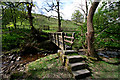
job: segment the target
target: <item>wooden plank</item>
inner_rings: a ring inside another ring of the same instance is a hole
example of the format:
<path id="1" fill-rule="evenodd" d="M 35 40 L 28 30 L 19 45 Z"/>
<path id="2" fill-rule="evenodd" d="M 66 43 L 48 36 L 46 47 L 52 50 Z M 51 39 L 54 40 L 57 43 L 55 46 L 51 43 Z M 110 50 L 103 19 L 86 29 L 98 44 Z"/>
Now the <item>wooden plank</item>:
<path id="1" fill-rule="evenodd" d="M 73 42 L 68 40 L 63 40 L 66 42 L 73 44 Z"/>
<path id="2" fill-rule="evenodd" d="M 89 49 L 80 49 L 78 50 L 79 52 L 83 51 L 87 51 Z"/>
<path id="3" fill-rule="evenodd" d="M 74 39 L 74 37 L 66 36 L 64 36 L 65 38 Z"/>

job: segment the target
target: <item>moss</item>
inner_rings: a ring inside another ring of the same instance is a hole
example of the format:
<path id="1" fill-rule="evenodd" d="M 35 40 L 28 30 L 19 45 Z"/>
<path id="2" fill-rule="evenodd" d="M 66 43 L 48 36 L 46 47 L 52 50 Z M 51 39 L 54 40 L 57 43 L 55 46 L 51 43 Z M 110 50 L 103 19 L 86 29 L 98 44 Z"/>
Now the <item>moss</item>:
<path id="1" fill-rule="evenodd" d="M 78 53 L 71 53 L 69 54 L 68 55 L 68 56 L 79 55 Z"/>

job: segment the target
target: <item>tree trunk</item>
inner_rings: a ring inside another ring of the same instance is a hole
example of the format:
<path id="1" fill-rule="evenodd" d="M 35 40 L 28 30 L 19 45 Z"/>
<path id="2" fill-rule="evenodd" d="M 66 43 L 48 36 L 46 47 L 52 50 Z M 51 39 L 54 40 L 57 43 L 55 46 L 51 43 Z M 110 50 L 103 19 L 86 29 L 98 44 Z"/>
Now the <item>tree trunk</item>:
<path id="1" fill-rule="evenodd" d="M 16 30 L 16 15 L 15 8 L 13 8 L 14 12 L 14 24 Z"/>
<path id="2" fill-rule="evenodd" d="M 57 9 L 58 17 L 58 31 L 61 32 L 61 22 L 60 17 L 59 6 L 59 2 L 57 2 L 58 10 Z"/>
<path id="3" fill-rule="evenodd" d="M 33 17 L 31 12 L 32 10 L 33 3 L 32 0 L 31 1 L 31 3 L 27 3 L 26 5 L 27 5 L 28 12 L 28 16 L 31 30 L 31 33 L 35 40 L 36 39 L 40 41 L 42 38 L 39 36 L 41 35 L 39 31 L 40 30 L 35 29 L 35 27 L 33 25 L 33 18 L 35 17 Z M 29 5 L 28 6 L 28 4 L 29 4 Z"/>
<path id="4" fill-rule="evenodd" d="M 86 8 L 85 19 L 86 20 L 87 20 L 88 10 L 87 0 L 85 0 Z"/>
<path id="5" fill-rule="evenodd" d="M 97 54 L 95 53 L 94 46 L 93 41 L 94 43 L 94 34 L 93 21 L 93 17 L 96 9 L 99 3 L 100 2 L 93 2 L 93 3 L 89 11 L 89 13 L 87 19 L 87 34 L 86 35 L 88 43 L 87 45 L 88 47 L 88 55 L 92 56 L 93 57 L 97 57 Z"/>
<path id="6" fill-rule="evenodd" d="M 28 16 L 31 29 L 32 30 L 34 30 L 35 29 L 33 25 L 33 19 L 32 12 L 31 14 L 33 4 L 31 0 L 31 3 L 27 3 L 26 6 L 27 4 Z M 28 4 L 29 4 L 29 5 L 28 6 Z"/>

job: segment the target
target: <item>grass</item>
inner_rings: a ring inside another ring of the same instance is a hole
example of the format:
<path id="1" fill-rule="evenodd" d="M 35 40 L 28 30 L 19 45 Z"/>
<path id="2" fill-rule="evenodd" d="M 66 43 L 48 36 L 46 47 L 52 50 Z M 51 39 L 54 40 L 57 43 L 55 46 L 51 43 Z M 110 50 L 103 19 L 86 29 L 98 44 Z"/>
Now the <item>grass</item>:
<path id="1" fill-rule="evenodd" d="M 71 53 L 69 54 L 68 55 L 68 56 L 79 55 L 78 53 Z"/>
<path id="2" fill-rule="evenodd" d="M 54 57 L 56 56 L 57 58 L 57 54 L 53 55 L 50 55 L 40 59 L 36 60 L 36 61 L 29 64 L 28 65 L 28 70 L 27 68 L 28 73 L 32 75 L 33 77 L 44 78 L 68 78 L 72 76 L 65 70 L 64 69 L 62 66 L 62 65 L 59 61 L 59 60 Z"/>
<path id="3" fill-rule="evenodd" d="M 25 79 L 26 80 L 36 79 L 47 78 L 72 78 L 71 74 L 67 71 L 65 70 L 61 63 L 60 64 L 58 57 L 57 59 L 58 55 L 56 54 L 52 54 L 54 55 L 50 55 L 43 58 L 41 58 L 35 61 L 28 64 L 27 65 L 26 70 L 26 74 L 22 75 L 24 74 L 18 73 L 12 75 L 12 80 L 16 79 L 14 78 L 19 79 L 20 77 L 21 76 L 26 76 L 24 77 Z M 17 74 L 19 75 L 16 75 Z"/>
<path id="4" fill-rule="evenodd" d="M 106 61 L 99 61 L 91 63 L 89 63 L 90 67 L 91 68 L 93 73 L 92 76 L 94 78 L 119 78 L 120 72 L 120 68 L 119 70 L 120 66 L 119 64 L 117 65 L 113 64 L 118 62 L 118 59 L 116 58 L 110 58 L 105 60 L 108 60 Z"/>

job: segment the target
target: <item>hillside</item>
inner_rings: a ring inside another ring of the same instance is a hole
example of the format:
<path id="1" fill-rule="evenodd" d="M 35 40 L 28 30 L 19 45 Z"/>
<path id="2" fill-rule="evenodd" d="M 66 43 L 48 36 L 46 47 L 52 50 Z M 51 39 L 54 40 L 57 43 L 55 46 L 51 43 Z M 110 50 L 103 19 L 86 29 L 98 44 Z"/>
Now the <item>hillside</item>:
<path id="1" fill-rule="evenodd" d="M 47 25 L 51 27 L 56 27 L 57 29 L 58 23 L 56 18 L 48 17 L 44 15 L 40 14 L 33 14 L 34 18 L 35 16 L 34 21 L 34 26 L 37 28 L 39 28 L 38 25 L 40 26 L 43 25 L 41 26 L 46 25 Z M 64 28 L 69 28 L 67 27 L 72 28 L 78 28 L 78 26 L 73 23 L 75 22 L 68 20 L 61 20 L 61 27 Z M 36 27 L 36 25 L 37 25 L 37 26 Z"/>

